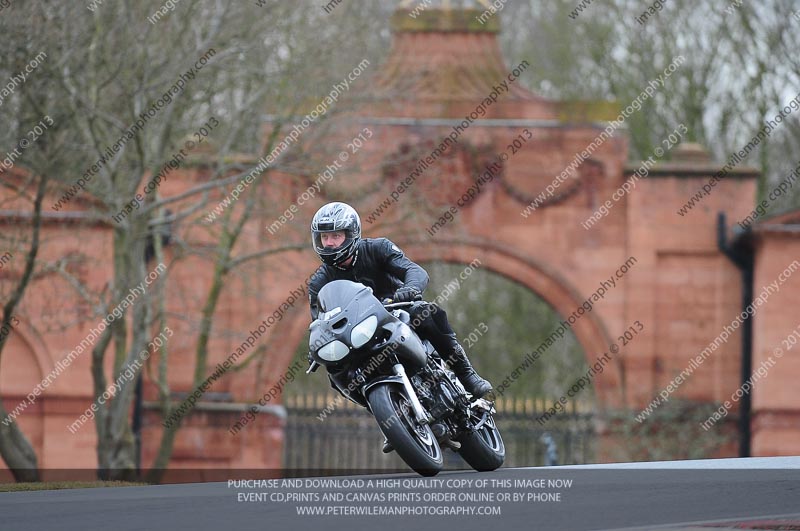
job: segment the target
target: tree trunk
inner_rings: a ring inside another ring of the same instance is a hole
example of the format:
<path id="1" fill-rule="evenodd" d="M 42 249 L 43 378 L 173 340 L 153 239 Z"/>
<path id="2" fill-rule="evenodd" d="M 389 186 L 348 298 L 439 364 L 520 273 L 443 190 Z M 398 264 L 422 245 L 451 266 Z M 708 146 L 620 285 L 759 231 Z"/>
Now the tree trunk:
<path id="1" fill-rule="evenodd" d="M 15 421 L 11 421 L 8 425 L 5 424 L 7 413 L 1 402 L 0 405 L 0 416 L 4 419 L 0 423 L 0 454 L 18 482 L 36 482 L 40 480 L 37 457 L 30 442 L 19 428 Z"/>
<path id="2" fill-rule="evenodd" d="M 98 439 L 97 452 L 100 480 L 137 480 L 136 445 L 130 422 L 130 407 L 132 402 L 134 383 L 129 381 L 124 383 L 112 399 L 100 408 L 96 416 Z M 145 294 L 133 303 L 131 325 L 131 344 L 127 345 L 127 310 L 122 318 L 117 319 L 104 331 L 109 333 L 103 337 L 94 350 L 92 367 L 95 401 L 109 387 L 104 372 L 106 351 L 113 338 L 114 359 L 111 382 L 115 381 L 126 369 L 126 362 L 147 345 L 149 305 Z M 144 260 L 144 240 L 137 240 L 133 235 L 138 233 L 136 228 L 126 231 L 118 231 L 114 237 L 115 257 L 115 286 L 123 287 L 115 290 L 111 304 L 119 304 L 130 287 L 146 276 Z"/>
<path id="3" fill-rule="evenodd" d="M 11 471 L 17 481 L 39 481 L 38 461 L 32 445 L 19 428 L 15 420 L 9 418 L 6 410 L 0 400 L 0 413 L 2 417 L 0 424 L 0 454 Z M 41 208 L 46 189 L 47 177 L 43 175 L 40 179 L 34 204 L 32 235 L 31 246 L 26 258 L 25 269 L 17 286 L 9 301 L 3 306 L 3 320 L 2 325 L 7 326 L 31 279 L 39 246 L 39 238 L 41 223 Z M 8 336 L 3 336 L 0 340 L 0 356 L 1 356 Z"/>

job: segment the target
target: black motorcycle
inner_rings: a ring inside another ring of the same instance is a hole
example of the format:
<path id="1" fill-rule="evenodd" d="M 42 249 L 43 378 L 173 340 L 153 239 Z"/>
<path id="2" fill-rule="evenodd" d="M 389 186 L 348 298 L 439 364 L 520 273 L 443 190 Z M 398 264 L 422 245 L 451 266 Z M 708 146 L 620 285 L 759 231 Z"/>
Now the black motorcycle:
<path id="1" fill-rule="evenodd" d="M 411 314 L 404 309 L 420 302 L 393 303 L 389 300 L 381 301 L 374 296 L 371 289 L 362 284 L 345 280 L 336 280 L 325 285 L 319 293 L 319 316 L 310 326 L 310 354 L 312 362 L 307 373 L 313 372 L 321 365 L 326 367 L 337 390 L 346 398 L 368 409 L 376 419 L 385 437 L 402 459 L 415 471 L 424 476 L 435 476 L 443 467 L 442 446 L 455 451 L 476 471 L 491 471 L 501 466 L 505 456 L 505 447 L 492 415 L 495 411 L 491 401 L 471 396 L 444 363 L 429 341 L 420 339 L 412 328 Z"/>

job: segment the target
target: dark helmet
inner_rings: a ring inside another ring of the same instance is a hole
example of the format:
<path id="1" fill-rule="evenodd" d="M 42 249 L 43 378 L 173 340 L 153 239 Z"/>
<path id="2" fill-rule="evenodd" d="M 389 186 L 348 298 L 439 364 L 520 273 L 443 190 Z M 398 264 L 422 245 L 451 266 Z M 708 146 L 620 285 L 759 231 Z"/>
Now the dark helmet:
<path id="1" fill-rule="evenodd" d="M 342 263 L 356 254 L 361 236 L 361 223 L 358 213 L 350 205 L 340 202 L 333 202 L 325 205 L 318 210 L 312 220 L 311 225 L 312 243 L 315 251 L 323 263 L 340 268 Z M 335 231 L 345 231 L 345 242 L 337 248 L 324 248 L 320 234 Z"/>

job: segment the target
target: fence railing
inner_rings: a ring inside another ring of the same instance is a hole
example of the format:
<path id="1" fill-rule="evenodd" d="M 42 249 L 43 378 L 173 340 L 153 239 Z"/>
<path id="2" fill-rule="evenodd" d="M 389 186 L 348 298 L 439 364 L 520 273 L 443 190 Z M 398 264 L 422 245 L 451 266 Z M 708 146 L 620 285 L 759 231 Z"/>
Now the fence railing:
<path id="1" fill-rule="evenodd" d="M 324 408 L 335 401 L 336 395 L 320 393 L 285 397 L 287 416 L 284 452 L 284 468 L 287 476 L 409 471 L 407 467 L 395 453 L 385 454 L 381 452 L 382 435 L 373 417 L 363 408 L 349 401 L 339 401 L 336 409 L 321 421 L 318 417 Z M 499 397 L 495 405 L 497 412 L 495 419 L 506 446 L 505 467 L 540 466 L 547 464 L 547 433 L 557 449 L 558 464 L 582 464 L 593 461 L 596 439 L 591 404 L 574 402 L 567 404 L 565 412 L 550 418 L 543 427 L 536 420 L 554 400 L 538 398 Z M 445 468 L 450 469 L 469 468 L 456 453 L 445 451 Z"/>

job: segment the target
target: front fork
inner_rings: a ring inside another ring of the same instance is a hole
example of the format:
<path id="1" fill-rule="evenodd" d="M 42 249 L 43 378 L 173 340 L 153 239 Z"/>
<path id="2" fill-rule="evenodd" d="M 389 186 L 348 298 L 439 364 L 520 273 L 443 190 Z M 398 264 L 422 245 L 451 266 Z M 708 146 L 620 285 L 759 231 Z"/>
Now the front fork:
<path id="1" fill-rule="evenodd" d="M 416 420 L 421 424 L 429 424 L 432 420 L 421 404 L 413 387 L 408 377 L 402 364 L 396 362 L 393 366 L 393 371 L 397 376 L 401 378 L 402 382 L 412 406 L 412 409 Z"/>

